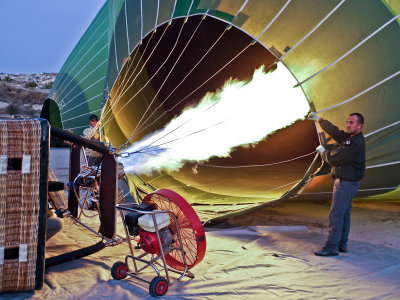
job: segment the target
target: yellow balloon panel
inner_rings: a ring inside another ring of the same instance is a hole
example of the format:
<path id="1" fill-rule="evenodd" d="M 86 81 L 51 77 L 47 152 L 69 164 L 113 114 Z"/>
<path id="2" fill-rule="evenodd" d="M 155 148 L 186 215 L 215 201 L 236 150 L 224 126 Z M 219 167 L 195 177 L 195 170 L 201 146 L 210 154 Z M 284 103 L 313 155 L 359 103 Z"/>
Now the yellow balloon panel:
<path id="1" fill-rule="evenodd" d="M 246 5 L 241 12 L 241 16 L 234 21 L 234 25 L 235 23 L 248 33 L 254 37 L 258 37 L 261 33 L 266 27 L 274 18 L 283 7 L 287 1 L 267 0 L 249 0 Z"/>

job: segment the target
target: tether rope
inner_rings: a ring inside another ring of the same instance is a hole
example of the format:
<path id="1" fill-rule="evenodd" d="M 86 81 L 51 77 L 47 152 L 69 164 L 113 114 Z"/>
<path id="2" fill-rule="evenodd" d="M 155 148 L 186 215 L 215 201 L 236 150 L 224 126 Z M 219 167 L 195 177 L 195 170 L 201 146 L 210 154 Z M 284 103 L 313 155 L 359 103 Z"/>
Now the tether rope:
<path id="1" fill-rule="evenodd" d="M 226 32 L 226 27 L 224 31 L 222 34 L 213 45 L 206 53 L 202 58 L 195 66 L 186 76 L 181 82 L 174 90 L 175 91 L 178 87 L 189 75 L 193 70 L 204 58 L 211 50 L 220 39 L 225 32 Z M 246 1 L 242 6 L 241 8 L 235 16 L 235 19 L 237 16 L 243 8 L 244 8 L 248 1 Z M 132 137 L 132 135 L 131 135 L 130 139 L 127 140 L 124 145 L 126 145 Z M 194 1 L 193 0 L 191 6 L 189 9 L 188 13 L 189 13 Z M 116 104 L 118 99 L 117 97 L 117 99 L 114 103 Z M 149 118 L 148 119 L 155 113 L 153 112 Z M 111 120 L 116 117 L 113 116 L 113 118 L 109 120 Z M 175 5 L 174 7 L 174 12 L 175 10 Z M 168 96 L 169 97 L 172 93 Z M 110 110 L 107 111 L 111 111 L 111 108 Z M 147 62 L 146 60 L 145 64 Z M 103 127 L 105 125 L 104 123 Z M 176 6 L 176 1 L 175 4 Z M 115 108 L 115 105 L 114 106 Z"/>
<path id="2" fill-rule="evenodd" d="M 116 24 L 115 15 L 115 1 L 112 1 L 113 19 L 113 31 L 114 49 L 115 61 L 117 70 L 117 74 L 119 74 L 119 67 L 117 51 L 116 34 L 115 28 Z"/>
<path id="3" fill-rule="evenodd" d="M 376 87 L 397 76 L 400 74 L 400 71 L 397 71 L 397 72 L 391 75 L 380 81 L 369 87 L 363 91 L 348 99 L 336 104 L 321 110 L 316 113 L 321 113 L 337 107 L 354 100 L 364 94 L 368 92 Z"/>
<path id="4" fill-rule="evenodd" d="M 136 71 L 140 63 L 140 57 L 133 71 L 131 72 L 129 72 L 133 64 L 134 64 L 137 53 L 140 52 L 140 47 L 139 44 L 136 48 L 137 51 L 136 52 L 133 58 L 129 64 L 124 76 L 125 77 L 120 80 L 122 84 L 121 84 L 118 86 L 115 94 L 118 95 L 121 88 L 124 89 L 128 83 L 130 79 Z M 145 47 L 145 48 L 141 54 L 142 59 L 143 58 L 149 45 L 151 40 L 154 35 L 155 31 L 152 31 L 152 33 Z M 126 80 L 126 78 L 128 75 L 129 74 L 130 74 L 128 80 Z M 142 41 L 140 41 L 140 43 L 141 45 Z M 152 53 L 149 55 L 152 55 L 153 51 Z M 135 76 L 134 81 L 136 78 Z M 139 73 L 141 72 L 140 70 Z"/>
<path id="5" fill-rule="evenodd" d="M 126 5 L 127 1 L 125 0 L 124 2 L 125 18 L 126 35 L 127 43 L 127 52 L 129 56 L 130 53 L 130 47 L 129 34 L 129 30 L 127 18 L 127 9 Z"/>
<path id="6" fill-rule="evenodd" d="M 82 82 L 89 76 L 94 72 L 108 61 L 108 59 L 106 59 L 95 68 L 82 79 L 81 79 L 79 83 L 78 83 L 71 89 L 70 90 L 61 100 L 62 104 L 63 103 L 61 106 L 60 104 L 60 109 L 67 105 L 68 105 L 69 101 L 65 103 L 64 103 L 64 99 L 77 87 L 79 87 Z M 76 75 L 78 75 L 77 73 Z"/>
<path id="7" fill-rule="evenodd" d="M 346 0 L 343 0 L 333 8 L 319 23 L 307 34 L 297 43 L 292 47 L 284 54 L 279 58 L 280 61 L 291 52 L 300 45 L 313 33 L 332 15 Z"/>
<path id="8" fill-rule="evenodd" d="M 92 114 L 92 112 L 86 112 L 77 116 L 71 117 L 73 118 L 66 119 L 64 120 L 65 122 L 71 120 L 79 118 L 83 116 L 90 116 L 88 115 Z M 94 110 L 93 113 L 99 111 L 101 111 L 101 107 L 99 110 L 98 108 L 95 112 Z M 91 98 L 94 99 L 94 97 Z M 87 102 L 89 102 L 88 100 Z"/>
<path id="9" fill-rule="evenodd" d="M 149 56 L 143 64 L 142 68 L 140 69 L 133 80 L 131 80 L 131 77 L 135 74 L 132 72 L 127 82 L 130 82 L 130 84 L 121 94 L 120 96 L 119 94 L 113 102 L 115 103 L 112 106 L 110 102 L 110 110 L 109 108 L 108 112 L 111 112 L 123 96 L 131 87 L 135 81 L 136 79 L 144 68 L 146 64 L 156 49 L 158 45 L 162 39 L 167 30 L 168 30 L 169 26 L 167 26 L 163 32 L 162 35 L 153 49 Z M 104 118 L 109 114 L 106 112 L 102 117 L 102 119 L 106 119 Z"/>
<path id="10" fill-rule="evenodd" d="M 175 68 L 188 46 L 192 40 L 197 31 L 201 25 L 204 19 L 202 18 L 200 22 L 198 24 L 196 28 L 187 42 L 185 46 L 175 61 L 173 65 L 170 69 L 168 73 L 157 92 L 155 94 L 149 105 L 147 107 L 145 111 L 142 115 L 134 130 L 134 134 L 136 130 L 141 123 L 143 119 L 146 115 L 149 110 L 156 99 L 156 98 L 162 89 L 164 85 Z"/>
<path id="11" fill-rule="evenodd" d="M 159 40 L 148 58 L 144 63 L 142 68 L 138 73 L 127 89 L 125 89 L 121 95 L 117 97 L 114 101 L 115 104 L 119 102 L 119 101 L 122 97 L 128 91 L 135 81 L 136 79 L 143 69 L 148 61 L 151 57 L 154 51 L 163 37 L 171 22 L 170 22 L 167 27 L 164 31 L 163 34 Z M 192 7 L 194 0 L 192 0 L 191 6 L 187 12 L 185 21 L 183 23 L 177 38 L 176 42 L 173 48 L 165 61 L 159 68 L 156 72 L 153 77 L 150 78 L 146 84 L 142 88 L 139 92 L 144 88 L 159 71 L 165 63 L 167 61 L 174 50 L 176 46 L 184 26 L 186 24 L 187 18 L 188 15 Z M 129 102 L 139 93 L 137 93 L 127 102 Z M 149 44 L 150 39 L 146 46 L 146 49 Z M 129 83 L 129 81 L 132 75 L 131 75 L 128 80 Z M 155 31 L 154 29 L 152 35 L 153 35 Z M 125 83 L 124 88 L 127 87 Z M 106 116 L 104 115 L 103 119 Z M 111 108 L 111 103 L 110 106 Z"/>
<path id="12" fill-rule="evenodd" d="M 80 57 L 80 52 L 84 49 L 91 39 L 96 33 L 97 35 L 97 31 L 102 28 L 103 27 L 101 27 L 106 20 L 107 19 L 104 19 L 99 26 L 91 35 L 82 46 L 79 51 L 75 54 L 73 58 L 68 58 L 65 64 L 65 69 L 64 73 L 67 73 L 67 70 L 78 57 Z M 61 79 L 55 82 L 53 87 L 55 91 L 59 86 L 65 78 L 65 76 L 61 82 Z M 79 41 L 77 45 L 76 47 L 78 47 L 79 43 Z M 82 40 L 83 38 L 85 36 L 82 36 Z M 86 55 L 86 54 L 87 53 L 83 54 Z"/>
<path id="13" fill-rule="evenodd" d="M 69 74 L 75 69 L 87 54 L 97 43 L 106 32 L 104 32 L 100 38 L 94 43 L 92 45 L 87 51 L 79 60 L 75 65 L 68 73 Z M 102 50 L 107 49 L 108 44 L 105 44 L 87 63 L 83 66 L 79 72 L 87 66 Z M 76 77 L 69 76 L 70 79 L 68 83 L 63 89 L 62 91 L 57 93 L 59 95 L 61 95 L 64 91 L 67 86 L 69 86 L 70 82 L 74 80 L 75 78 Z M 58 98 L 57 96 L 57 102 L 58 100 L 59 96 Z M 76 76 L 76 75 L 77 74 L 73 75 Z M 64 77 L 65 78 L 68 76 Z"/>
<path id="14" fill-rule="evenodd" d="M 115 115 L 118 115 L 120 111 L 126 107 L 141 91 L 145 88 L 158 73 L 160 71 L 174 51 L 179 40 L 185 24 L 187 23 L 185 22 L 184 22 L 179 32 L 178 36 L 172 49 L 165 60 L 164 61 L 154 74 L 149 79 L 130 99 L 106 122 L 105 122 L 103 126 L 104 126 L 110 122 L 115 118 Z M 132 82 L 130 86 L 133 85 L 133 82 Z M 142 69 L 143 69 L 145 65 L 143 65 Z M 114 100 L 117 101 L 119 100 Z"/>
<path id="15" fill-rule="evenodd" d="M 287 0 L 287 2 L 285 4 L 275 16 L 270 22 L 262 31 L 257 37 L 256 39 L 258 40 L 264 33 L 271 26 L 281 14 L 284 11 L 291 1 L 292 0 Z"/>
<path id="16" fill-rule="evenodd" d="M 189 75 L 197 66 L 208 53 L 209 51 L 201 58 L 201 60 L 192 69 L 185 77 L 181 82 L 157 108 L 152 113 L 146 120 L 143 124 L 147 123 L 147 122 L 155 112 L 156 111 L 162 106 L 169 97 L 180 85 Z M 260 37 L 275 21 L 278 17 L 284 10 L 290 2 L 292 0 L 288 0 L 278 13 L 271 21 L 259 36 Z M 143 115 L 142 118 L 139 122 L 134 131 L 124 144 L 119 147 L 118 146 L 118 150 L 122 147 L 129 143 L 129 142 L 133 137 L 138 129 L 141 129 L 140 123 L 143 118 Z M 156 121 L 163 115 L 165 114 L 165 111 L 162 115 L 149 125 L 145 127 L 142 131 L 146 128 L 153 124 Z M 210 78 L 209 79 L 213 78 L 213 77 L 221 71 L 225 66 L 221 69 Z M 224 33 L 226 32 L 226 28 L 220 37 L 217 41 L 221 38 Z M 146 110 L 145 114 L 146 114 L 149 108 L 149 106 Z M 184 100 L 189 96 L 192 94 L 189 94 L 188 96 L 183 99 Z M 207 79 L 207 81 L 203 83 L 203 85 L 207 82 L 209 81 Z M 199 87 L 194 91 L 192 93 L 202 86 L 202 85 Z M 244 7 L 243 5 L 241 9 L 245 8 Z M 216 44 L 214 42 L 214 44 L 212 47 Z M 211 50 L 212 48 L 208 49 Z"/>
<path id="17" fill-rule="evenodd" d="M 83 66 L 79 72 L 75 75 L 74 76 L 78 75 L 94 58 L 96 58 L 97 55 L 104 50 L 107 50 L 107 45 L 104 45 L 87 63 Z M 57 93 L 57 99 L 54 100 L 56 101 L 64 101 L 64 100 L 66 96 L 64 96 L 59 100 L 59 99 L 62 95 L 66 88 L 75 78 L 71 77 L 71 78 L 68 84 L 64 88 L 61 92 Z M 68 95 L 71 91 L 72 89 L 66 94 Z M 79 83 L 76 84 L 79 85 L 81 81 L 80 80 Z M 68 101 L 66 104 L 67 104 L 70 102 Z"/>
<path id="18" fill-rule="evenodd" d="M 291 159 L 285 160 L 278 162 L 262 164 L 248 165 L 233 166 L 213 165 L 209 164 L 199 163 L 197 164 L 199 165 L 216 168 L 241 168 L 260 167 L 277 165 L 289 162 L 303 158 L 311 155 L 316 153 L 316 151 L 314 151 L 307 154 L 296 157 Z"/>
<path id="19" fill-rule="evenodd" d="M 203 60 L 214 47 L 219 41 L 225 33 L 227 31 L 227 27 L 226 27 L 218 38 L 213 44 L 206 52 L 202 57 L 195 65 L 186 75 L 180 82 L 172 91 L 163 101 L 150 115 L 147 119 L 142 125 L 146 124 L 147 122 L 154 114 L 169 98 L 179 87 L 194 70 Z M 142 126 L 139 126 L 137 130 L 140 130 Z M 154 123 L 153 121 L 153 123 L 144 128 L 146 128 Z M 132 133 L 131 137 L 135 134 L 133 133 Z M 156 122 L 158 120 L 157 118 Z M 126 141 L 129 142 L 129 141 L 130 140 Z"/>
<path id="20" fill-rule="evenodd" d="M 69 102 L 62 107 L 60 107 L 60 113 L 63 108 L 64 107 L 69 103 L 75 99 L 77 97 L 89 89 L 102 80 L 103 80 L 107 77 L 105 76 L 104 76 L 98 80 L 83 90 L 69 101 Z"/>
<path id="21" fill-rule="evenodd" d="M 164 115 L 168 112 L 172 111 L 174 108 L 184 101 L 205 84 L 214 77 L 239 56 L 251 46 L 253 44 L 249 44 L 243 49 L 233 58 L 221 68 L 205 81 L 188 95 L 181 100 L 177 103 L 170 109 L 162 113 L 160 117 L 159 117 L 154 121 L 150 124 L 144 128 L 141 129 L 138 133 L 142 132 L 145 129 L 156 122 L 157 121 Z M 122 147 L 126 146 L 133 137 L 132 135 L 125 143 L 117 148 L 117 150 L 121 150 Z"/>
<path id="22" fill-rule="evenodd" d="M 158 141 L 164 138 L 175 131 L 182 127 L 184 125 L 192 121 L 196 118 L 201 115 L 205 112 L 207 111 L 219 103 L 220 101 L 214 103 L 201 112 L 197 114 L 192 118 L 188 120 L 182 124 L 176 127 L 172 130 L 166 133 L 162 136 L 143 148 L 141 149 L 144 150 L 145 150 Z"/>
<path id="23" fill-rule="evenodd" d="M 297 84 L 296 86 L 299 86 L 303 84 L 318 75 L 325 71 L 336 64 L 342 60 L 362 45 L 378 33 L 385 28 L 391 23 L 400 17 L 400 14 L 391 19 L 372 33 L 366 38 L 359 43 L 347 52 L 342 56 L 324 68 L 305 79 Z"/>

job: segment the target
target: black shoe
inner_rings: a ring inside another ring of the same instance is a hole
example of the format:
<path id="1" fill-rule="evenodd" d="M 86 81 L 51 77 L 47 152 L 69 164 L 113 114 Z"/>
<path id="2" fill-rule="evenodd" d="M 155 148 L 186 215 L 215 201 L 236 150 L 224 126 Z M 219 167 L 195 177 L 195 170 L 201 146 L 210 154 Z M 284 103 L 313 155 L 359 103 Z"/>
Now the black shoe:
<path id="1" fill-rule="evenodd" d="M 346 253 L 347 251 L 347 247 L 339 247 L 339 252 L 341 252 Z"/>
<path id="2" fill-rule="evenodd" d="M 316 250 L 315 255 L 320 256 L 337 256 L 338 254 L 338 252 L 334 252 L 329 250 L 325 250 L 323 249 L 319 251 L 317 251 Z"/>

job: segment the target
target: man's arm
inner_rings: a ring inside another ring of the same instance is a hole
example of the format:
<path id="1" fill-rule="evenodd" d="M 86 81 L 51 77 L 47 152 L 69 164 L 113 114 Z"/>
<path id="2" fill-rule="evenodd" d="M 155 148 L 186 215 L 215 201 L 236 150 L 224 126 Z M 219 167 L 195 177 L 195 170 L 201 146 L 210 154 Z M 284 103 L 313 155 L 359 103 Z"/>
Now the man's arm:
<path id="1" fill-rule="evenodd" d="M 347 137 L 348 139 L 348 134 L 342 130 L 339 130 L 338 127 L 337 127 L 330 122 L 321 118 L 318 122 L 320 122 L 319 123 L 323 129 L 325 131 L 336 141 L 339 143 L 342 143 Z"/>

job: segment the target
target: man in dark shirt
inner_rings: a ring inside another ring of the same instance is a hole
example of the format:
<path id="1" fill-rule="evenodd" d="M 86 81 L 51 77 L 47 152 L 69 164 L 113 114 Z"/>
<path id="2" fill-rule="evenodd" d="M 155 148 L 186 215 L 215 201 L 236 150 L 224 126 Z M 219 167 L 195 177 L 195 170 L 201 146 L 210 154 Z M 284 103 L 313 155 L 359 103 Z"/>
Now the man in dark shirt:
<path id="1" fill-rule="evenodd" d="M 339 143 L 338 147 L 332 150 L 326 150 L 324 146 L 320 145 L 316 150 L 321 154 L 322 159 L 331 165 L 331 170 L 334 180 L 333 196 L 329 218 L 329 233 L 323 249 L 314 253 L 318 256 L 336 256 L 340 252 L 347 252 L 347 245 L 350 228 L 350 213 L 352 200 L 359 188 L 361 179 L 363 178 L 365 169 L 365 140 L 362 131 L 364 121 L 364 117 L 358 113 L 353 113 L 349 115 L 346 125 L 346 132 L 339 129 L 330 122 L 319 117 L 317 113 L 311 113 L 308 119 L 318 121 L 321 126 L 333 139 Z"/>

